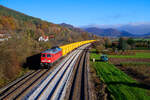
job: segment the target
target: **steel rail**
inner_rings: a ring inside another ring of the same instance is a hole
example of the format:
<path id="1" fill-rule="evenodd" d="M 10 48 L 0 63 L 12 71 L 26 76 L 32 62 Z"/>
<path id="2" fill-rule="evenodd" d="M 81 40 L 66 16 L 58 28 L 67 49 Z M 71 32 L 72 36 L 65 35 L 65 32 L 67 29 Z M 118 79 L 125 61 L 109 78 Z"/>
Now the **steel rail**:
<path id="1" fill-rule="evenodd" d="M 53 100 L 57 100 L 63 97 L 62 95 L 66 92 L 63 91 L 67 90 L 65 88 L 71 74 L 75 63 L 78 57 L 82 50 L 80 49 L 83 49 L 88 46 L 86 45 L 83 46 L 78 49 L 77 49 L 69 54 L 69 56 L 57 67 L 56 68 L 53 72 L 48 75 L 42 82 L 27 95 L 24 99 L 37 100 L 37 99 L 40 100 L 49 99 Z"/>
<path id="2" fill-rule="evenodd" d="M 20 81 L 21 82 L 17 84 L 12 87 L 12 89 L 8 90 L 5 94 L 0 97 L 0 99 L 4 99 L 13 94 L 15 94 L 13 93 L 19 89 L 20 87 L 21 89 L 23 85 L 24 86 L 26 83 L 27 82 L 33 78 L 38 74 L 43 71 L 41 70 L 36 71 L 34 74 L 33 74 L 26 78 L 28 79 L 24 80 Z"/>
<path id="3" fill-rule="evenodd" d="M 36 72 L 35 70 L 33 71 L 31 71 L 21 77 L 16 80 L 15 80 L 7 85 L 7 86 L 0 88 L 0 96 L 4 95 L 7 91 L 15 85 L 18 84 L 18 83 L 31 75 Z"/>

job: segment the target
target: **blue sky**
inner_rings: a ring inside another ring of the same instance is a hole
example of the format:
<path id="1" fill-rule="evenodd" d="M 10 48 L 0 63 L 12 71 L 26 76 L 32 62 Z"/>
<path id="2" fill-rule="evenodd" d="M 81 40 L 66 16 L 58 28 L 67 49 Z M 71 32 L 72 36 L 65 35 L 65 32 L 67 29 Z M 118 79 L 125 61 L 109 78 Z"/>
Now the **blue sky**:
<path id="1" fill-rule="evenodd" d="M 119 24 L 138 23 L 150 22 L 150 12 L 149 14 L 150 8 L 150 0 L 0 0 L 0 4 L 7 7 L 24 13 L 32 16 L 40 18 L 44 20 L 58 24 L 63 22 L 77 26 L 82 26 L 91 24 L 106 25 Z"/>

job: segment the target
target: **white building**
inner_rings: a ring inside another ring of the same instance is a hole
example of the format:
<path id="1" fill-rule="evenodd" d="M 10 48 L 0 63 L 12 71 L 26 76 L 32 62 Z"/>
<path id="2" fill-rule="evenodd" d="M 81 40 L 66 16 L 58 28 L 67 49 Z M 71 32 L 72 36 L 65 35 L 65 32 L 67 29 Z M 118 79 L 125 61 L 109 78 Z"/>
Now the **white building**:
<path id="1" fill-rule="evenodd" d="M 38 41 L 42 41 L 47 42 L 49 40 L 48 36 L 43 36 L 45 37 L 41 36 L 40 36 L 38 40 Z"/>

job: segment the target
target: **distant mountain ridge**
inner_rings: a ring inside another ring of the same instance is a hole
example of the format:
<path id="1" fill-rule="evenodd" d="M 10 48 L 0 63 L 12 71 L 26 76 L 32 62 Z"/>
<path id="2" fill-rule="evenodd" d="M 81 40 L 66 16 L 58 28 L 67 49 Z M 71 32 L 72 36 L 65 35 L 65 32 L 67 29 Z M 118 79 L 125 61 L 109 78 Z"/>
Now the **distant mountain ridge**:
<path id="1" fill-rule="evenodd" d="M 149 33 L 150 31 L 150 23 L 144 23 L 146 24 L 142 23 L 140 24 L 133 24 L 121 25 L 120 27 L 116 27 L 116 29 L 120 30 L 124 30 L 134 34 L 139 34 L 140 32 L 141 36 L 143 33 L 143 35 Z"/>
<path id="2" fill-rule="evenodd" d="M 116 29 L 111 28 L 105 29 L 94 27 L 90 27 L 88 28 L 84 28 L 84 30 L 93 34 L 100 36 L 114 37 L 123 37 L 124 36 L 129 37 L 133 37 L 134 35 L 133 34 L 126 31 L 120 31 Z"/>
<path id="3" fill-rule="evenodd" d="M 62 23 L 58 25 L 71 29 L 69 30 L 73 30 L 77 32 L 88 32 L 80 28 L 76 27 L 75 27 L 72 25 L 64 23 Z"/>
<path id="4" fill-rule="evenodd" d="M 111 28 L 116 29 L 122 31 L 123 30 L 133 34 L 142 34 L 140 35 L 144 34 L 142 35 L 149 33 L 150 31 L 150 22 L 137 22 L 135 23 L 121 24 L 111 24 L 113 25 L 109 24 L 111 25 L 107 24 L 109 25 L 106 24 L 102 25 L 94 24 L 82 26 L 82 28 L 86 28 L 95 27 L 103 29 L 106 29 Z"/>
<path id="5" fill-rule="evenodd" d="M 130 37 L 134 36 L 134 35 L 128 32 L 124 31 L 120 31 L 116 29 L 111 28 L 105 29 L 101 29 L 96 27 L 92 27 L 84 29 L 75 27 L 72 25 L 64 23 L 61 23 L 60 25 L 68 28 L 72 30 L 80 33 L 81 32 L 85 32 L 86 31 L 95 35 L 99 36 L 103 36 L 116 37 L 122 37 L 123 36 Z"/>
<path id="6" fill-rule="evenodd" d="M 80 28 L 76 27 L 75 27 L 72 25 L 64 23 L 62 23 L 58 25 L 68 28 L 73 31 L 78 33 L 79 34 L 84 37 L 87 37 L 88 34 L 89 37 L 94 37 L 92 36 L 96 34 L 92 34 Z M 83 33 L 84 35 L 84 36 L 82 35 Z M 82 34 L 81 35 L 81 33 L 82 33 Z M 85 34 L 86 34 L 86 35 L 85 35 Z"/>

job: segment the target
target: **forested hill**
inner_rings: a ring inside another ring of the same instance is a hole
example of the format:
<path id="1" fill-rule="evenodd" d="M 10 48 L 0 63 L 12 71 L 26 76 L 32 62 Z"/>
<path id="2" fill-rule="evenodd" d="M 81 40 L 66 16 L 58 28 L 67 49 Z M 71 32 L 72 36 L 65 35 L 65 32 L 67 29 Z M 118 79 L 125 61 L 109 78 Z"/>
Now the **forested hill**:
<path id="1" fill-rule="evenodd" d="M 57 46 L 67 44 L 71 42 L 80 41 L 90 39 L 95 36 L 83 31 L 76 31 L 66 27 L 56 24 L 41 20 L 41 19 L 29 16 L 24 14 L 2 6 L 0 6 L 0 39 L 5 41 L 0 42 L 0 50 L 1 54 L 0 59 L 0 87 L 13 80 L 18 77 L 24 73 L 24 68 L 29 67 L 26 63 L 27 58 L 40 53 L 40 52 L 50 48 L 53 46 Z M 49 41 L 45 42 L 41 41 L 40 43 L 38 40 L 40 36 L 45 37 L 49 36 Z M 8 37 L 3 37 L 3 36 L 7 36 Z"/>
<path id="2" fill-rule="evenodd" d="M 70 29 L 66 27 L 60 26 L 62 25 L 55 24 L 45 21 L 41 20 L 41 19 L 29 16 L 19 12 L 13 10 L 5 7 L 4 6 L 0 6 L 0 34 L 4 34 L 6 33 L 11 34 L 15 33 L 19 34 L 23 34 L 30 33 L 33 38 L 36 39 L 42 35 L 50 36 L 51 34 L 55 37 L 55 41 L 64 41 L 68 42 L 79 41 L 92 38 L 90 34 L 86 32 L 78 32 Z"/>

